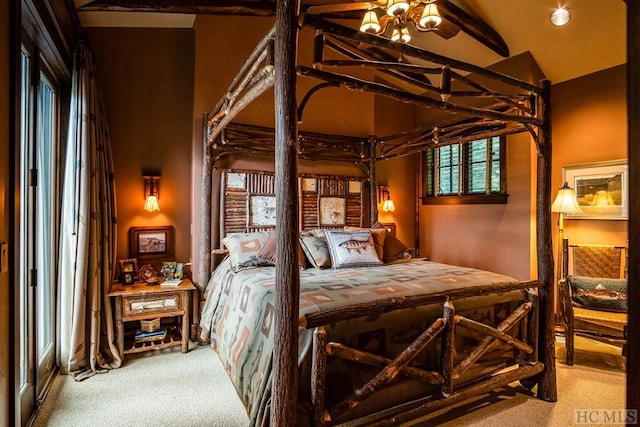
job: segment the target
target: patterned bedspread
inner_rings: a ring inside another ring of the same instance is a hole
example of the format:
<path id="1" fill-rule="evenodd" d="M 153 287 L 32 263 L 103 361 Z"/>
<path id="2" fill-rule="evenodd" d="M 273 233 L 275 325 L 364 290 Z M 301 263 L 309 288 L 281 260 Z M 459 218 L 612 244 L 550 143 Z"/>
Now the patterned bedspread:
<path id="1" fill-rule="evenodd" d="M 268 413 L 272 367 L 275 284 L 275 267 L 262 267 L 243 270 L 235 273 L 230 270 L 229 264 L 225 259 L 212 274 L 205 293 L 206 300 L 201 317 L 202 339 L 209 339 L 231 379 L 249 415 L 252 425 L 260 425 Z M 331 270 L 309 269 L 301 271 L 300 315 L 362 303 L 382 300 L 390 297 L 423 295 L 444 292 L 455 289 L 474 287 L 482 288 L 491 285 L 518 282 L 513 278 L 485 271 L 465 267 L 453 266 L 421 260 L 384 266 Z M 360 343 L 360 347 L 385 345 L 378 343 L 411 332 L 412 328 L 420 332 L 425 325 L 414 323 L 408 329 L 396 331 L 394 335 L 381 340 L 377 327 L 359 335 L 359 339 L 365 336 L 372 342 Z M 300 349 L 299 366 L 303 364 L 310 350 L 312 331 L 301 328 L 299 342 Z M 497 317 L 500 313 L 482 309 L 477 312 L 475 317 Z M 512 295 L 503 297 L 500 303 L 515 299 Z M 435 313 L 441 313 L 441 307 L 436 307 Z M 345 333 L 334 331 L 338 336 Z M 487 307 L 486 303 L 475 305 Z M 507 302 L 506 311 L 510 311 Z"/>

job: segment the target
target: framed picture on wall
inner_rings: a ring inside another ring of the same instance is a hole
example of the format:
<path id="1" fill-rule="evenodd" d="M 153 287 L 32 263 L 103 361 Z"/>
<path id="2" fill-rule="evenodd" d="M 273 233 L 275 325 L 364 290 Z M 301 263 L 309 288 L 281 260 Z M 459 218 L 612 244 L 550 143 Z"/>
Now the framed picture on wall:
<path id="1" fill-rule="evenodd" d="M 173 259 L 174 230 L 172 226 L 161 226 L 157 227 L 134 227 L 130 228 L 130 257 L 134 257 L 140 260 L 151 259 Z"/>
<path id="2" fill-rule="evenodd" d="M 628 160 L 616 160 L 612 161 L 566 166 L 563 170 L 563 180 L 575 190 L 577 200 L 582 212 L 581 214 L 566 214 L 565 219 L 591 219 L 614 220 L 628 220 Z"/>

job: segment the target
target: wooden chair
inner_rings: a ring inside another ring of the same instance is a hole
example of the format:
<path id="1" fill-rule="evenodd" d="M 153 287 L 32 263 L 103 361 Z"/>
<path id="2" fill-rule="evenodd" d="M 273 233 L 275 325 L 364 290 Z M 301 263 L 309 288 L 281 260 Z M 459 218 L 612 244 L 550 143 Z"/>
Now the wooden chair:
<path id="1" fill-rule="evenodd" d="M 568 245 L 568 239 L 563 239 L 563 254 L 562 277 L 559 283 L 559 300 L 561 313 L 564 326 L 566 347 L 566 365 L 573 365 L 574 359 L 574 335 L 580 335 L 623 347 L 621 353 L 625 356 L 627 312 L 588 308 L 577 302 L 577 296 L 568 280 L 571 273 L 571 281 L 580 280 L 572 276 L 603 279 L 603 281 L 616 282 L 625 288 L 626 296 L 626 246 L 598 245 Z"/>

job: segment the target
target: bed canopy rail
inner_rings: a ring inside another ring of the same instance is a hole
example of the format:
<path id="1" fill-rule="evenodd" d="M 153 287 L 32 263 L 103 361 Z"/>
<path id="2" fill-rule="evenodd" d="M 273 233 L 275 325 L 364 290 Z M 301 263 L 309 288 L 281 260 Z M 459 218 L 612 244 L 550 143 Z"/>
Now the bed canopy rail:
<path id="1" fill-rule="evenodd" d="M 355 30 L 316 16 L 298 14 L 294 0 L 278 0 L 275 25 L 258 44 L 214 110 L 205 115 L 203 135 L 202 223 L 198 277 L 199 283 L 206 283 L 211 263 L 211 180 L 216 161 L 233 152 L 258 155 L 276 155 L 276 194 L 279 206 L 276 223 L 283 233 L 279 236 L 276 272 L 277 315 L 275 323 L 276 346 L 273 357 L 275 369 L 271 421 L 275 426 L 294 419 L 297 390 L 295 365 L 297 345 L 292 339 L 298 326 L 296 298 L 299 292 L 299 275 L 294 245 L 298 226 L 297 185 L 297 158 L 336 160 L 335 157 L 366 165 L 369 171 L 369 182 L 375 183 L 375 161 L 419 153 L 438 144 L 442 145 L 522 132 L 530 132 L 537 147 L 537 196 L 536 203 L 538 280 L 545 284 L 538 289 L 540 307 L 538 355 L 542 372 L 534 371 L 538 397 L 547 401 L 557 401 L 553 325 L 553 254 L 551 242 L 551 144 L 550 81 L 535 85 L 483 68 Z M 450 114 L 444 122 L 380 138 L 327 138 L 323 135 L 298 132 L 296 118 L 301 118 L 312 96 L 324 88 L 337 86 L 370 93 Z M 275 130 L 231 123 L 240 111 L 270 87 L 275 86 Z M 297 35 L 299 28 L 315 29 L 314 63 L 310 66 L 296 64 Z M 348 74 L 351 69 L 364 67 L 375 68 L 378 73 L 389 77 L 389 82 L 370 81 Z M 322 81 L 297 103 L 296 75 Z M 324 60 L 324 49 L 343 54 L 346 60 Z M 343 150 L 337 157 L 330 154 L 333 149 Z M 327 72 L 328 68 L 340 69 L 343 73 Z M 297 230 L 284 230 L 286 225 Z"/>

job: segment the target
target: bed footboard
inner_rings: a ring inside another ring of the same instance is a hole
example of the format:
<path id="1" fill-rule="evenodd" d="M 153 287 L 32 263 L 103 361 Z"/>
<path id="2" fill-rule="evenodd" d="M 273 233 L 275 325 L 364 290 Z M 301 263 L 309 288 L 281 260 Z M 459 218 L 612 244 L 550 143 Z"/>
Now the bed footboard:
<path id="1" fill-rule="evenodd" d="M 400 407 L 379 409 L 384 415 L 376 416 L 377 412 L 367 414 L 367 425 L 392 425 L 424 416 L 435 410 L 454 404 L 518 380 L 523 381 L 524 386 L 531 386 L 537 382 L 534 378 L 543 371 L 544 367 L 538 360 L 538 295 L 530 288 L 523 302 L 495 327 L 477 321 L 456 313 L 454 301 L 449 298 L 443 305 L 442 316 L 438 318 L 393 359 L 365 351 L 352 348 L 337 342 L 329 342 L 325 326 L 319 326 L 314 329 L 311 374 L 311 396 L 313 411 L 313 424 L 317 426 L 333 425 L 363 416 L 356 410 L 363 401 L 393 383 L 405 379 L 418 380 L 440 390 Z M 380 369 L 369 381 L 351 391 L 336 403 L 329 406 L 325 400 L 327 379 L 327 357 L 335 358 Z M 505 345 L 513 352 L 513 364 L 494 367 L 492 371 L 483 366 L 473 373 L 471 368 L 487 353 L 497 341 Z M 411 361 L 436 338 L 441 338 L 440 365 L 438 370 L 430 370 L 412 366 Z M 471 331 L 480 338 L 475 345 L 455 360 L 456 349 L 455 338 L 457 333 Z"/>

